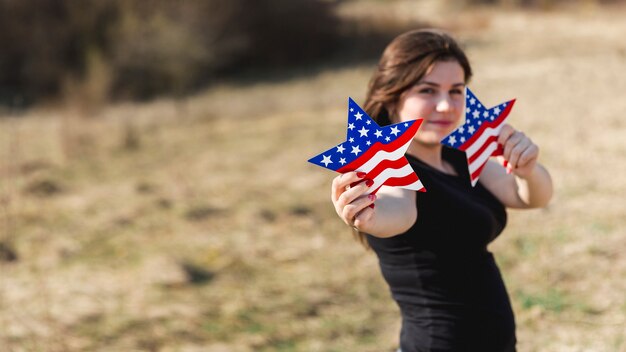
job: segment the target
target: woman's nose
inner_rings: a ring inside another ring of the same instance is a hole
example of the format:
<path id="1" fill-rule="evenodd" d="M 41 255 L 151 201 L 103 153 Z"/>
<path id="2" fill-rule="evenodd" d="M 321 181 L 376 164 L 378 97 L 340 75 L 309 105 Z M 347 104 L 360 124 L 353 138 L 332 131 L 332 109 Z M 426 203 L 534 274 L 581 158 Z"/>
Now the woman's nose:
<path id="1" fill-rule="evenodd" d="M 445 94 L 440 97 L 438 101 L 436 106 L 436 110 L 439 112 L 447 112 L 451 110 L 453 105 L 452 102 L 451 98 L 449 95 Z"/>

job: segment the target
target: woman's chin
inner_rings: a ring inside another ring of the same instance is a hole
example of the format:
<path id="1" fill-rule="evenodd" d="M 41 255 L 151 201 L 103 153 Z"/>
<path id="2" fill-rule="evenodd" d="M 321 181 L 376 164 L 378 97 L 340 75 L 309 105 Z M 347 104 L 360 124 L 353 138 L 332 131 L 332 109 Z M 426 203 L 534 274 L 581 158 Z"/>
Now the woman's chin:
<path id="1" fill-rule="evenodd" d="M 441 147 L 441 140 L 435 139 L 415 138 L 414 141 L 419 145 L 423 147 L 431 149 L 432 148 L 436 148 Z"/>
<path id="2" fill-rule="evenodd" d="M 430 132 L 421 134 L 418 131 L 418 135 L 415 136 L 414 140 L 420 144 L 426 146 L 433 146 L 440 145 L 442 140 L 446 137 L 447 137 L 448 133 L 444 134 L 445 133 L 434 133 Z"/>

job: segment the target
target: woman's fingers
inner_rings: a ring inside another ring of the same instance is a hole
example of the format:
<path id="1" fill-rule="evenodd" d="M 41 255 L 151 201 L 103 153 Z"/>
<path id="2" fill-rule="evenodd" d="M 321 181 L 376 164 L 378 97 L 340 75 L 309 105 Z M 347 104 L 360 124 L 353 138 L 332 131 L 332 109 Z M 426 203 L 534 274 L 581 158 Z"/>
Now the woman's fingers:
<path id="1" fill-rule="evenodd" d="M 521 155 L 518 161 L 517 166 L 518 167 L 523 167 L 536 160 L 537 160 L 539 152 L 539 149 L 535 144 L 531 144 Z"/>
<path id="2" fill-rule="evenodd" d="M 340 209 L 342 209 L 354 201 L 365 193 L 374 182 L 370 180 L 365 180 L 359 183 L 353 187 L 351 187 L 340 194 L 336 202 L 336 206 Z"/>
<path id="3" fill-rule="evenodd" d="M 372 204 L 372 206 L 366 207 L 360 212 L 357 214 L 353 220 L 353 222 L 352 226 L 358 230 L 359 230 L 363 228 L 368 225 L 367 224 L 371 222 L 374 216 L 375 212 L 374 207 L 371 207 L 375 204 Z"/>
<path id="4" fill-rule="evenodd" d="M 515 165 L 511 163 L 511 153 L 513 149 L 521 139 L 522 136 L 509 124 L 503 124 L 502 128 L 498 137 L 498 144 L 503 145 L 503 156 L 506 161 L 513 167 Z"/>
<path id="5" fill-rule="evenodd" d="M 348 172 L 333 179 L 331 196 L 337 213 L 348 225 L 355 226 L 355 222 L 358 217 L 361 224 L 371 218 L 374 211 L 374 202 L 376 198 L 374 194 L 366 195 L 365 194 L 373 184 L 372 180 L 363 178 L 367 175 L 362 172 Z"/>
<path id="6" fill-rule="evenodd" d="M 505 146 L 507 141 L 515 131 L 515 130 L 512 126 L 508 124 L 504 124 L 501 129 L 498 138 L 498 144 Z"/>
<path id="7" fill-rule="evenodd" d="M 333 179 L 332 188 L 332 192 L 331 196 L 333 202 L 336 202 L 342 193 L 346 191 L 346 187 L 352 184 L 357 182 L 362 181 L 366 174 L 362 172 L 347 172 L 349 173 L 342 174 L 338 176 Z"/>
<path id="8" fill-rule="evenodd" d="M 504 147 L 503 155 L 507 161 L 515 166 L 512 162 L 511 158 L 515 148 L 522 142 L 525 136 L 522 133 L 515 131 L 509 137 L 503 145 Z M 515 150 L 516 153 L 519 153 L 519 150 Z"/>
<path id="9" fill-rule="evenodd" d="M 350 203 L 343 207 L 342 211 L 341 216 L 348 225 L 359 227 L 356 223 L 357 219 L 358 219 L 362 225 L 367 219 L 369 219 L 374 210 L 374 202 L 376 199 L 376 195 L 370 194 L 371 195 L 363 196 L 359 197 Z"/>
<path id="10" fill-rule="evenodd" d="M 521 164 L 527 163 L 529 158 L 536 147 L 533 143 L 523 132 L 517 131 L 511 126 L 506 123 L 501 130 L 498 140 L 499 144 L 503 145 L 503 158 L 509 163 L 512 168 L 516 168 Z M 526 152 L 530 147 L 531 153 Z M 524 156 L 524 160 L 522 160 L 522 156 Z"/>
<path id="11" fill-rule="evenodd" d="M 523 176 L 531 172 L 538 157 L 539 149 L 523 132 L 517 131 L 506 123 L 502 128 L 497 142 L 503 145 L 503 153 L 502 157 L 508 162 L 508 166 L 517 176 Z"/>
<path id="12" fill-rule="evenodd" d="M 508 145 L 509 143 L 507 141 L 507 148 L 505 148 L 505 157 L 508 161 L 511 164 L 512 168 L 517 168 L 519 161 L 519 159 L 522 154 L 528 147 L 530 143 L 527 139 L 525 141 L 522 136 L 517 135 L 517 139 L 514 135 L 508 140 L 510 141 L 516 138 L 515 144 Z M 508 151 L 506 150 L 508 147 Z"/>

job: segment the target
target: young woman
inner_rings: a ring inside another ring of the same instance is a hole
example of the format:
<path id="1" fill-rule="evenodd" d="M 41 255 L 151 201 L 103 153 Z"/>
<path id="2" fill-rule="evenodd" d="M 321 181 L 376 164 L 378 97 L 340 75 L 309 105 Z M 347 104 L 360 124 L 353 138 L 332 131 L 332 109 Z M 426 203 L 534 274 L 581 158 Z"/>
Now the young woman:
<path id="1" fill-rule="evenodd" d="M 383 186 L 375 196 L 366 196 L 368 187 L 361 173 L 351 172 L 336 177 L 332 184 L 332 201 L 338 214 L 345 223 L 356 229 L 378 256 L 382 273 L 402 314 L 401 352 L 431 351 L 515 351 L 515 322 L 508 295 L 493 256 L 485 247 L 504 230 L 507 216 L 505 208 L 531 208 L 545 206 L 552 196 L 552 184 L 549 174 L 537 161 L 539 149 L 525 134 L 506 124 L 502 129 L 497 141 L 504 146 L 504 157 L 512 168 L 510 174 L 499 164 L 493 161 L 487 163 L 475 187 L 471 186 L 464 153 L 441 145 L 441 140 L 463 123 L 465 86 L 471 77 L 472 71 L 466 55 L 449 35 L 435 30 L 418 30 L 403 34 L 392 41 L 386 49 L 370 82 L 365 104 L 365 111 L 381 125 L 422 118 L 423 122 L 405 155 L 428 191 L 420 192 Z M 359 181 L 364 181 L 353 187 L 348 186 Z"/>

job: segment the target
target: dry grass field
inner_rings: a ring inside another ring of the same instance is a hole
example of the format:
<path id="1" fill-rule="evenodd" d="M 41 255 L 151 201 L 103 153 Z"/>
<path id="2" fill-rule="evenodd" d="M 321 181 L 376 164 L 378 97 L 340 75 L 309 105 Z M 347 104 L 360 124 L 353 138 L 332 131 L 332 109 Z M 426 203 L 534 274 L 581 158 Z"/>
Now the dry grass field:
<path id="1" fill-rule="evenodd" d="M 59 107 L 7 113 L 0 121 L 0 351 L 349 351 L 395 351 L 400 324 L 398 311 L 381 277 L 374 254 L 364 250 L 334 213 L 328 194 L 333 174 L 305 162 L 309 157 L 341 140 L 348 95 L 362 102 L 373 62 L 349 67 L 326 67 L 274 81 L 242 84 L 226 83 L 184 99 L 165 99 L 143 104 L 116 104 L 94 111 L 75 102 Z M 513 301 L 518 325 L 519 351 L 626 351 L 626 123 L 622 115 L 626 109 L 626 8 L 577 8 L 548 12 L 476 10 L 449 14 L 399 3 L 386 9 L 403 16 L 430 16 L 432 25 L 448 27 L 465 45 L 476 72 L 471 87 L 487 106 L 517 97 L 510 121 L 541 146 L 541 161 L 551 170 L 557 192 L 548 209 L 510 212 L 509 226 L 492 246 Z"/>

